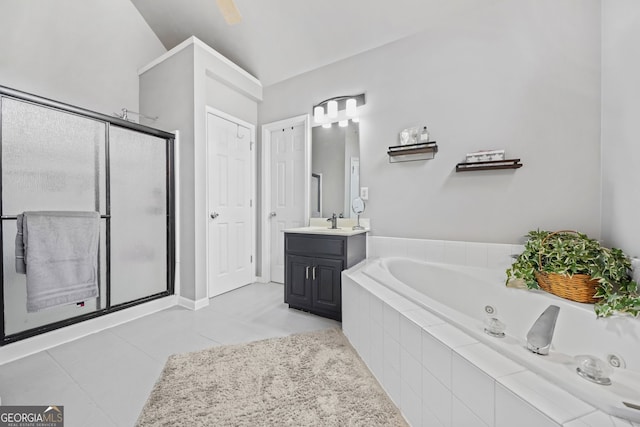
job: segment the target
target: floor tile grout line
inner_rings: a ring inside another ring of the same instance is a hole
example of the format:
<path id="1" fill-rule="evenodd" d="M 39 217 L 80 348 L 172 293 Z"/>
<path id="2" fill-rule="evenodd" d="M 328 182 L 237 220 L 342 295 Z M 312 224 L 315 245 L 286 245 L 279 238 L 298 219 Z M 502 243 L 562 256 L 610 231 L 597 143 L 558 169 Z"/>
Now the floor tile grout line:
<path id="1" fill-rule="evenodd" d="M 57 346 L 45 351 L 52 357 L 56 364 L 60 366 L 65 372 L 74 382 L 85 395 L 94 405 L 112 421 L 115 426 L 127 427 L 127 425 L 120 424 L 117 419 L 115 419 L 111 416 L 109 411 L 97 402 L 86 388 L 82 387 L 73 375 L 65 369 L 63 365 L 56 359 L 54 354 L 50 353 L 49 351 L 61 346 Z M 148 354 L 136 346 L 113 331 L 115 327 L 111 327 L 92 335 L 103 334 L 103 333 L 112 335 L 115 338 L 130 346 L 132 350 L 133 350 L 151 361 L 159 363 L 163 365 L 162 368 L 166 362 L 159 361 Z M 77 342 L 81 340 L 76 340 L 71 342 Z M 61 344 L 62 346 L 69 343 Z"/>
<path id="2" fill-rule="evenodd" d="M 114 419 L 111 416 L 93 397 L 76 379 L 56 358 L 50 351 L 51 349 L 44 350 L 52 360 L 75 384 L 83 393 L 115 426 L 119 426 L 119 423 Z"/>

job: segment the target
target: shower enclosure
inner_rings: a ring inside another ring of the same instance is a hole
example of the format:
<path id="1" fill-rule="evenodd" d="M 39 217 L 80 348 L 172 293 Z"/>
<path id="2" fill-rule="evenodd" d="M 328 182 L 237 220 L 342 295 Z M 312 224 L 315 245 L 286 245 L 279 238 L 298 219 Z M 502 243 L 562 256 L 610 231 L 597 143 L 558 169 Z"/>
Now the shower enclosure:
<path id="1" fill-rule="evenodd" d="M 2 259 L 0 295 L 3 309 L 1 346 L 6 344 L 173 294 L 174 266 L 174 200 L 173 157 L 174 135 L 169 133 L 0 86 L 0 255 Z M 16 273 L 15 260 L 16 217 L 26 211 L 95 211 L 100 213 L 100 241 L 98 255 L 98 275 L 99 297 L 81 303 L 59 306 L 28 314 L 26 307 L 26 275 Z"/>

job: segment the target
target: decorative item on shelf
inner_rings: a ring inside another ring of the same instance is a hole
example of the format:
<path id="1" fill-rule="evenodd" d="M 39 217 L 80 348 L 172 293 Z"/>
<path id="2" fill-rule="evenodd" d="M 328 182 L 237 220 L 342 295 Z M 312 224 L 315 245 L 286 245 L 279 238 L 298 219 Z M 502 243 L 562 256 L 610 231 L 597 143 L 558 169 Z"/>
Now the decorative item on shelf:
<path id="1" fill-rule="evenodd" d="M 422 132 L 420 133 L 420 137 L 419 142 L 422 143 L 428 143 L 429 141 L 429 133 L 426 126 L 424 126 Z"/>
<path id="2" fill-rule="evenodd" d="M 414 145 L 418 143 L 419 131 L 419 127 L 410 127 L 412 128 L 407 128 L 403 130 L 399 133 L 399 145 Z"/>
<path id="3" fill-rule="evenodd" d="M 388 147 L 387 155 L 388 154 L 390 163 L 433 159 L 438 151 L 438 147 L 436 141 L 429 141 L 431 142 L 392 146 Z"/>
<path id="4" fill-rule="evenodd" d="M 347 96 L 338 96 L 324 100 L 313 106 L 313 115 L 315 124 L 324 126 L 322 128 L 330 128 L 334 122 L 338 122 L 341 127 L 347 127 L 349 119 L 355 123 L 359 122 L 357 111 L 357 107 L 365 104 L 365 93 Z"/>
<path id="5" fill-rule="evenodd" d="M 456 172 L 476 171 L 485 170 L 512 169 L 517 169 L 523 166 L 519 159 L 506 159 L 502 160 L 478 161 L 468 162 L 464 162 L 456 164 Z"/>
<path id="6" fill-rule="evenodd" d="M 569 300 L 586 303 L 595 303 L 594 308 L 597 317 L 604 317 L 619 313 L 625 313 L 636 317 L 640 311 L 640 295 L 637 288 L 637 284 L 630 275 L 631 262 L 621 249 L 603 247 L 598 241 L 588 238 L 586 234 L 568 230 L 552 232 L 539 230 L 528 232 L 524 251 L 507 271 L 507 283 L 514 280 L 522 281 L 531 289 L 540 289 Z"/>
<path id="7" fill-rule="evenodd" d="M 489 161 L 498 161 L 505 160 L 505 150 L 484 150 L 476 152 L 466 154 L 466 163 L 480 162 Z"/>

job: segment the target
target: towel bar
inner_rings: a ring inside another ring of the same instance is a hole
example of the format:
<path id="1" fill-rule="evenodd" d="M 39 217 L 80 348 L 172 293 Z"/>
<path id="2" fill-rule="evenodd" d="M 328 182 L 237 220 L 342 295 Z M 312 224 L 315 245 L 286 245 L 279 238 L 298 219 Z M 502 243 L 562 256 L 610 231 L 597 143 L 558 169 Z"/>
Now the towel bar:
<path id="1" fill-rule="evenodd" d="M 16 220 L 17 218 L 17 216 L 3 215 L 1 217 L 0 215 L 0 220 Z M 107 218 L 111 218 L 111 215 L 101 215 L 100 218 L 103 219 Z"/>

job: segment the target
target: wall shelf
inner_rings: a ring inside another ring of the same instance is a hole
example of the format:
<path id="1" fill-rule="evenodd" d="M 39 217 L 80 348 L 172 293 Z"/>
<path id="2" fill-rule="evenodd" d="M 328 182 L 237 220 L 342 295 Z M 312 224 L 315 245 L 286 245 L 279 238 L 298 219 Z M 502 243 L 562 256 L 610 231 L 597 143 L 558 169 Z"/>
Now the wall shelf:
<path id="1" fill-rule="evenodd" d="M 388 148 L 387 155 L 388 153 L 390 163 L 433 159 L 438 151 L 438 147 L 435 141 L 429 141 L 431 142 L 405 145 L 391 146 Z"/>
<path id="2" fill-rule="evenodd" d="M 458 163 L 456 166 L 456 172 L 480 171 L 485 170 L 513 169 L 517 169 L 523 166 L 519 159 L 504 159 L 506 160 L 486 161 L 475 162 L 465 163 Z"/>

